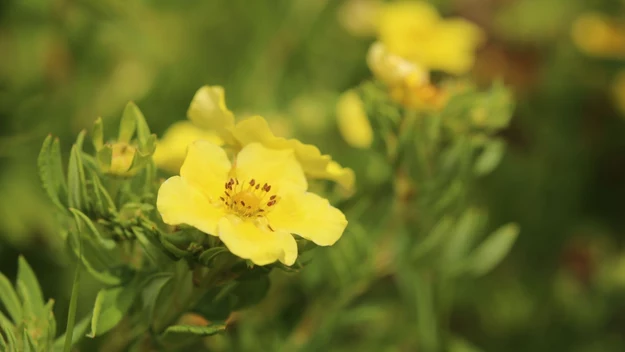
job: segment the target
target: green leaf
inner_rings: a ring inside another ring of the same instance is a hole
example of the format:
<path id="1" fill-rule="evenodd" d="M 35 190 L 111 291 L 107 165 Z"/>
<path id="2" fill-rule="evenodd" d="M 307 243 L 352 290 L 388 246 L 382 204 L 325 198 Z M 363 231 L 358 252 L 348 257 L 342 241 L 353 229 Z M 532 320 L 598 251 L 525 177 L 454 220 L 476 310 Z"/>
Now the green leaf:
<path id="1" fill-rule="evenodd" d="M 8 344 L 4 337 L 4 330 L 2 326 L 0 324 L 0 351 L 11 351 L 9 348 Z"/>
<path id="2" fill-rule="evenodd" d="M 133 227 L 132 229 L 133 233 L 141 246 L 142 246 L 147 257 L 156 265 L 170 262 L 161 248 L 163 247 L 157 247 L 153 241 L 145 235 L 144 230 L 138 227 Z"/>
<path id="3" fill-rule="evenodd" d="M 18 268 L 17 281 L 18 285 L 23 284 L 31 299 L 31 304 L 33 309 L 33 313 L 37 316 L 41 316 L 44 310 L 45 302 L 39 283 L 32 269 L 22 255 L 18 257 Z"/>
<path id="4" fill-rule="evenodd" d="M 36 344 L 33 340 L 31 336 L 28 332 L 26 328 L 23 329 L 22 340 L 22 346 L 23 352 L 37 352 Z"/>
<path id="5" fill-rule="evenodd" d="M 414 247 L 412 251 L 411 256 L 413 260 L 418 260 L 425 256 L 433 251 L 442 244 L 447 236 L 452 230 L 454 222 L 451 217 L 447 216 L 440 220 L 436 225 L 430 232 L 428 236 L 420 243 Z"/>
<path id="6" fill-rule="evenodd" d="M 73 332 L 71 340 L 71 346 L 74 346 L 84 335 L 90 324 L 91 318 L 90 314 L 82 319 L 77 323 L 74 326 Z M 67 334 L 67 331 L 66 333 L 57 338 L 54 342 L 53 347 L 53 351 L 63 351 L 64 346 Z"/>
<path id="7" fill-rule="evenodd" d="M 94 124 L 94 126 L 92 132 L 92 140 L 95 150 L 98 151 L 103 147 L 104 143 L 103 122 L 101 117 L 98 117 Z"/>
<path id="8" fill-rule="evenodd" d="M 504 141 L 500 139 L 494 139 L 496 140 L 489 141 L 477 159 L 474 165 L 474 173 L 479 176 L 485 175 L 493 171 L 498 165 L 503 157 L 505 153 L 506 145 Z"/>
<path id="9" fill-rule="evenodd" d="M 49 134 L 44 141 L 37 161 L 40 177 L 44 190 L 55 206 L 62 211 L 66 211 L 65 206 L 61 200 L 67 191 L 67 187 L 64 174 L 62 168 L 62 161 L 59 142 L 58 138 L 54 138 Z"/>
<path id="10" fill-rule="evenodd" d="M 21 303 L 16 292 L 15 291 L 10 282 L 1 272 L 0 275 L 0 302 L 3 304 L 13 321 L 13 322 L 17 324 L 23 320 L 23 313 Z"/>
<path id="11" fill-rule="evenodd" d="M 112 239 L 107 239 L 102 236 L 93 223 L 85 214 L 78 210 L 70 207 L 70 211 L 74 216 L 75 221 L 78 227 L 80 223 L 84 224 L 89 231 L 90 231 L 94 238 L 98 240 L 98 243 L 102 245 L 102 247 L 108 250 L 115 248 L 116 244 Z"/>
<path id="12" fill-rule="evenodd" d="M 114 202 L 106 189 L 100 180 L 96 173 L 92 173 L 92 180 L 93 192 L 97 194 L 96 197 L 102 200 L 104 209 L 104 213 L 102 214 L 107 214 L 116 211 L 116 207 Z"/>
<path id="13" fill-rule="evenodd" d="M 454 336 L 453 335 L 450 339 L 448 350 L 450 352 L 482 352 L 482 350 L 474 346 L 465 340 L 461 338 Z"/>
<path id="14" fill-rule="evenodd" d="M 144 305 L 144 310 L 147 314 L 147 321 L 152 322 L 155 315 L 155 310 L 161 307 L 157 307 L 156 304 L 163 289 L 168 283 L 172 282 L 173 274 L 169 273 L 156 273 L 147 278 L 142 286 L 141 293 L 142 301 Z"/>
<path id="15" fill-rule="evenodd" d="M 144 116 L 140 110 L 132 101 L 129 105 L 133 104 L 132 105 L 134 109 L 134 113 L 136 118 L 137 130 L 137 138 L 139 142 L 139 146 L 144 149 L 148 150 L 151 148 L 150 146 L 152 135 L 146 120 Z M 154 140 L 154 148 L 155 144 L 156 140 Z"/>
<path id="16" fill-rule="evenodd" d="M 130 102 L 126 106 L 123 112 L 122 117 L 120 123 L 118 141 L 125 143 L 130 143 L 131 139 L 135 132 L 137 127 L 137 113 L 138 109 L 134 103 Z"/>
<path id="17" fill-rule="evenodd" d="M 83 130 L 79 135 L 76 143 L 71 148 L 68 170 L 68 194 L 69 206 L 78 209 L 87 209 L 88 203 L 86 185 L 86 180 L 84 168 L 81 157 L 82 146 L 84 139 L 85 131 Z"/>
<path id="18" fill-rule="evenodd" d="M 83 258 L 82 245 L 82 240 L 80 237 L 78 240 L 78 258 L 76 265 L 72 287 L 71 295 L 66 328 L 65 338 L 63 350 L 65 352 L 70 352 L 72 344 L 72 339 L 75 323 L 75 319 L 76 315 L 79 291 L 80 278 L 81 266 L 81 259 Z M 78 222 L 77 225 L 79 233 L 82 233 L 82 227 Z"/>
<path id="19" fill-rule="evenodd" d="M 517 238 L 520 230 L 518 225 L 514 223 L 510 223 L 501 227 L 490 235 L 480 246 L 473 251 L 466 265 L 466 271 L 476 276 L 480 276 L 489 272 L 501 262 L 509 252 Z"/>
<path id="20" fill-rule="evenodd" d="M 91 323 L 91 331 L 88 336 L 93 337 L 99 336 L 109 331 L 117 325 L 124 317 L 126 313 L 130 308 L 137 294 L 135 286 L 131 284 L 126 286 L 100 290 L 97 295 L 93 311 Z"/>
<path id="21" fill-rule="evenodd" d="M 106 271 L 102 271 L 95 268 L 97 267 L 90 261 L 95 260 L 88 255 L 80 255 L 80 247 L 86 247 L 89 242 L 84 244 L 80 244 L 81 239 L 79 234 L 74 231 L 70 231 L 67 238 L 68 246 L 72 251 L 75 254 L 76 258 L 80 260 L 87 272 L 88 272 L 96 279 L 102 283 L 108 285 L 117 285 L 121 283 L 121 278 Z"/>
<path id="22" fill-rule="evenodd" d="M 201 253 L 198 258 L 198 261 L 202 264 L 206 266 L 210 266 L 213 260 L 219 255 L 223 253 L 227 253 L 228 252 L 227 248 L 223 247 L 215 247 L 207 250 Z"/>
<path id="23" fill-rule="evenodd" d="M 478 210 L 474 208 L 470 208 L 464 212 L 462 216 L 457 223 L 456 227 L 452 233 L 450 238 L 448 238 L 447 247 L 444 254 L 444 258 L 447 265 L 453 265 L 462 260 L 472 247 L 486 222 L 486 214 L 482 211 Z"/>
<path id="24" fill-rule="evenodd" d="M 108 172 L 110 169 L 112 163 L 113 153 L 112 145 L 106 143 L 101 149 L 97 151 L 96 156 L 97 164 L 99 168 L 104 172 Z"/>
<path id="25" fill-rule="evenodd" d="M 164 332 L 164 336 L 177 335 L 190 336 L 210 336 L 225 331 L 226 325 L 223 323 L 215 323 L 207 326 L 185 325 L 176 325 L 168 327 Z"/>
<path id="26" fill-rule="evenodd" d="M 11 323 L 7 317 L 0 311 L 0 330 L 6 337 L 5 341 L 8 348 L 6 351 L 17 351 L 17 339 L 15 336 L 15 327 Z"/>
<path id="27" fill-rule="evenodd" d="M 47 317 L 47 339 L 45 340 L 46 344 L 46 351 L 53 349 L 54 341 L 56 334 L 56 322 L 53 309 L 54 309 L 54 302 L 51 298 L 44 307 L 43 317 Z"/>

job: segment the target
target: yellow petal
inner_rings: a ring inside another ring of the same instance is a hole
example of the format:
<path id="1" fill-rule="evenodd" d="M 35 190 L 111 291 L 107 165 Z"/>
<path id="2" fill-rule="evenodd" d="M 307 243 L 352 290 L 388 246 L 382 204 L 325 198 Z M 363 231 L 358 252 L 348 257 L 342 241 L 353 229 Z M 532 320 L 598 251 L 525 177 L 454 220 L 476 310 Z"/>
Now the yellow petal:
<path id="1" fill-rule="evenodd" d="M 365 110 L 364 105 L 358 94 L 354 91 L 350 90 L 340 96 L 336 108 L 337 122 L 340 133 L 348 144 L 356 148 L 366 149 L 370 147 L 373 141 L 373 131 Z"/>
<path id="2" fill-rule="evenodd" d="M 228 140 L 229 134 L 227 131 L 234 126 L 234 114 L 226 107 L 225 100 L 225 93 L 223 87 L 217 86 L 202 86 L 196 93 L 192 101 L 188 110 L 188 118 L 196 125 L 204 129 L 217 131 L 223 139 Z"/>
<path id="3" fill-rule="evenodd" d="M 256 183 L 262 184 L 267 183 L 271 186 L 273 191 L 296 190 L 303 191 L 307 189 L 307 181 L 303 171 L 292 150 L 288 149 L 277 150 L 268 148 L 259 143 L 252 143 L 247 145 L 241 150 L 237 156 L 235 166 L 235 173 L 239 181 L 247 182 L 254 179 Z"/>
<path id="4" fill-rule="evenodd" d="M 479 27 L 468 21 L 461 19 L 452 19 L 441 21 L 436 30 L 432 35 L 432 39 L 424 49 L 429 51 L 424 57 L 424 65 L 433 69 L 439 70 L 458 75 L 468 72 L 473 66 L 475 58 L 475 50 L 484 41 L 484 34 Z"/>
<path id="5" fill-rule="evenodd" d="M 180 170 L 180 175 L 188 182 L 201 191 L 212 201 L 216 201 L 224 191 L 224 184 L 228 179 L 228 175 L 231 169 L 231 164 L 224 150 L 220 147 L 208 141 L 200 140 L 189 145 L 187 155 L 183 164 Z"/>
<path id="6" fill-rule="evenodd" d="M 337 164 L 330 166 L 332 159 L 329 155 L 322 155 L 319 149 L 313 145 L 305 144 L 295 139 L 285 139 L 274 136 L 265 120 L 259 116 L 255 116 L 248 119 L 238 122 L 232 131 L 232 135 L 244 146 L 248 144 L 258 142 L 271 149 L 285 150 L 292 150 L 304 171 L 306 175 L 315 178 L 320 178 L 332 180 L 337 182 L 350 191 L 353 186 L 353 176 L 349 175 L 351 170 L 347 169 L 343 169 Z"/>
<path id="7" fill-rule="evenodd" d="M 222 218 L 219 222 L 219 237 L 230 251 L 234 254 L 242 258 L 250 260 L 257 265 L 265 265 L 270 264 L 278 260 L 286 265 L 292 265 L 295 261 L 297 257 L 297 245 L 292 235 L 285 232 L 275 232 L 268 229 L 262 229 L 250 221 L 241 221 L 237 218 Z"/>
<path id="8" fill-rule="evenodd" d="M 313 193 L 305 192 L 307 193 L 289 194 L 284 196 L 271 212 L 267 214 L 267 218 L 271 227 L 278 231 L 284 231 L 296 234 L 304 238 L 308 239 L 321 246 L 326 246 L 334 244 L 342 235 L 348 223 L 343 213 L 338 209 L 330 205 L 327 200 Z"/>
<path id="9" fill-rule="evenodd" d="M 196 188 L 180 176 L 174 176 L 165 181 L 159 189 L 156 204 L 158 210 L 166 224 L 173 225 L 186 224 L 194 227 L 205 233 L 213 235 L 217 235 L 217 225 L 220 218 L 225 215 L 221 208 L 213 206 L 209 200 L 202 191 Z"/>
<path id="10" fill-rule="evenodd" d="M 408 79 L 414 84 L 426 84 L 430 81 L 429 72 L 413 62 L 411 62 L 404 58 L 389 52 L 383 43 L 376 42 L 371 45 L 367 54 L 367 64 L 375 77 L 391 87 L 403 84 L 404 81 Z"/>
<path id="11" fill-rule="evenodd" d="M 158 167 L 176 175 L 180 170 L 186 155 L 188 146 L 193 142 L 197 140 L 206 140 L 220 146 L 223 145 L 223 140 L 218 136 L 216 132 L 202 129 L 198 127 L 189 121 L 180 121 L 173 124 L 168 128 L 159 142 L 158 142 L 156 150 L 153 156 L 155 162 Z"/>

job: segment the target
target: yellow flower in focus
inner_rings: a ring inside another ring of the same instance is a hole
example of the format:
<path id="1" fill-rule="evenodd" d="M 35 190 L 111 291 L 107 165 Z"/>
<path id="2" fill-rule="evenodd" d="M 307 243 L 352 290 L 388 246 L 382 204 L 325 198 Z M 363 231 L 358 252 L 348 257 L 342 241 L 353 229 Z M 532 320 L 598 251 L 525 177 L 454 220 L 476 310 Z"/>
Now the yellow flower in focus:
<path id="1" fill-rule="evenodd" d="M 617 23 L 605 16 L 595 13 L 588 13 L 578 18 L 574 23 L 572 29 L 572 36 L 574 41 L 578 48 L 589 55 L 605 57 L 625 57 L 625 24 Z"/>
<path id="2" fill-rule="evenodd" d="M 171 177 L 160 186 L 157 199 L 157 207 L 165 223 L 172 225 L 186 224 L 219 238 L 233 254 L 259 265 L 265 265 L 278 261 L 291 266 L 297 258 L 297 245 L 293 233 L 322 246 L 332 245 L 340 238 L 347 225 L 347 220 L 341 211 L 331 206 L 327 200 L 307 191 L 308 184 L 300 163 L 291 149 L 278 150 L 269 148 L 259 143 L 250 143 L 243 147 L 232 164 L 222 148 L 207 141 L 197 141 L 189 146 L 187 156 L 178 176 Z"/>
<path id="3" fill-rule="evenodd" d="M 350 90 L 342 94 L 339 98 L 336 108 L 337 121 L 339 130 L 345 141 L 350 145 L 356 148 L 366 149 L 370 147 L 373 141 L 373 131 L 365 110 L 364 105 L 358 94 L 354 91 Z"/>
<path id="4" fill-rule="evenodd" d="M 484 39 L 484 34 L 477 26 L 463 19 L 442 19 L 434 7 L 426 2 L 416 1 L 399 1 L 388 3 L 382 7 L 377 21 L 378 38 L 390 52 L 429 70 L 439 70 L 454 74 L 463 74 L 470 70 L 473 65 L 475 58 L 474 52 L 477 47 Z"/>
<path id="5" fill-rule="evenodd" d="M 153 159 L 158 167 L 174 174 L 178 173 L 186 156 L 187 148 L 191 143 L 197 140 L 206 140 L 218 145 L 223 145 L 223 140 L 218 136 L 216 132 L 202 129 L 198 127 L 189 121 L 180 121 L 171 125 L 157 144 Z"/>
<path id="6" fill-rule="evenodd" d="M 625 115 L 625 69 L 615 76 L 614 82 L 612 86 L 612 92 L 613 98 L 619 110 Z"/>
<path id="7" fill-rule="evenodd" d="M 332 159 L 329 155 L 323 155 L 317 147 L 303 143 L 295 139 L 287 139 L 274 136 L 266 120 L 260 116 L 253 116 L 244 120 L 234 123 L 234 116 L 227 108 L 223 99 L 223 94 L 216 94 L 215 92 L 224 92 L 221 87 L 205 87 L 200 88 L 194 97 L 189 110 L 189 119 L 200 126 L 206 126 L 215 130 L 225 143 L 239 149 L 243 148 L 252 143 L 260 143 L 269 148 L 279 150 L 292 150 L 295 156 L 301 165 L 306 175 L 312 178 L 318 178 L 332 180 L 338 183 L 348 191 L 354 187 L 355 177 L 352 169 L 330 166 Z"/>

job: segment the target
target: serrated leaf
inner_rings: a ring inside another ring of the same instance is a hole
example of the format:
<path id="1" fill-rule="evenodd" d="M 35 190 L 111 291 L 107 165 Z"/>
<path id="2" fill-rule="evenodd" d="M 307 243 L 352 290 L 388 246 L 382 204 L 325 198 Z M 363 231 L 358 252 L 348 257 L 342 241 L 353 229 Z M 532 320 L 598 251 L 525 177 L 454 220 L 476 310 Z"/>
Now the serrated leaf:
<path id="1" fill-rule="evenodd" d="M 520 230 L 518 225 L 514 223 L 510 223 L 501 227 L 494 232 L 475 249 L 468 260 L 465 271 L 478 277 L 479 276 L 486 274 L 499 264 L 509 252 L 517 238 Z"/>
<path id="2" fill-rule="evenodd" d="M 123 143 L 127 143 L 129 144 L 137 128 L 137 111 L 138 109 L 134 103 L 130 102 L 126 106 L 123 112 L 120 124 L 119 130 L 118 141 Z"/>
<path id="3" fill-rule="evenodd" d="M 479 176 L 485 175 L 493 171 L 499 164 L 505 153 L 506 145 L 504 141 L 500 139 L 494 139 L 496 140 L 489 141 L 477 159 L 474 165 L 474 173 Z"/>
<path id="4" fill-rule="evenodd" d="M 64 196 L 67 188 L 65 178 L 61 164 L 62 162 L 59 143 L 58 139 L 55 139 L 49 134 L 44 141 L 37 160 L 40 178 L 42 185 L 48 196 L 55 206 L 61 210 L 66 211 L 65 206 L 61 200 Z"/>
<path id="5" fill-rule="evenodd" d="M 9 280 L 0 272 L 0 303 L 2 303 L 6 309 L 13 321 L 13 322 L 18 323 L 22 321 L 23 317 L 23 313 L 20 301 L 17 294 L 11 284 Z"/>
<path id="6" fill-rule="evenodd" d="M 94 148 L 97 151 L 101 149 L 103 147 L 104 143 L 104 139 L 103 122 L 101 117 L 98 117 L 95 122 L 94 125 L 92 132 L 92 140 Z"/>
<path id="7" fill-rule="evenodd" d="M 109 331 L 117 325 L 124 317 L 126 313 L 130 308 L 137 294 L 134 284 L 126 286 L 100 290 L 97 294 L 91 321 L 91 331 L 88 336 L 93 337 L 99 336 Z"/>
<path id="8" fill-rule="evenodd" d="M 37 316 L 41 316 L 44 310 L 45 303 L 42 291 L 37 278 L 32 269 L 23 256 L 19 256 L 18 261 L 18 269 L 17 280 L 18 286 L 21 282 L 30 296 L 33 313 Z"/>

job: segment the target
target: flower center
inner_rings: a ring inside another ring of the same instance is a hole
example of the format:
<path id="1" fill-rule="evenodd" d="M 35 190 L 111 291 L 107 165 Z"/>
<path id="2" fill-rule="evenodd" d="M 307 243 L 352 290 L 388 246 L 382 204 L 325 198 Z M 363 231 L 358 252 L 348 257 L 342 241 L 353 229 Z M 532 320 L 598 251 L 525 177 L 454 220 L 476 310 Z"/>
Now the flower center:
<path id="1" fill-rule="evenodd" d="M 234 214 L 242 218 L 253 218 L 262 217 L 268 213 L 271 209 L 279 200 L 277 195 L 269 193 L 272 186 L 266 183 L 262 185 L 253 179 L 248 182 L 241 182 L 236 178 L 231 178 L 225 185 L 224 196 L 220 197 L 224 205 Z"/>

